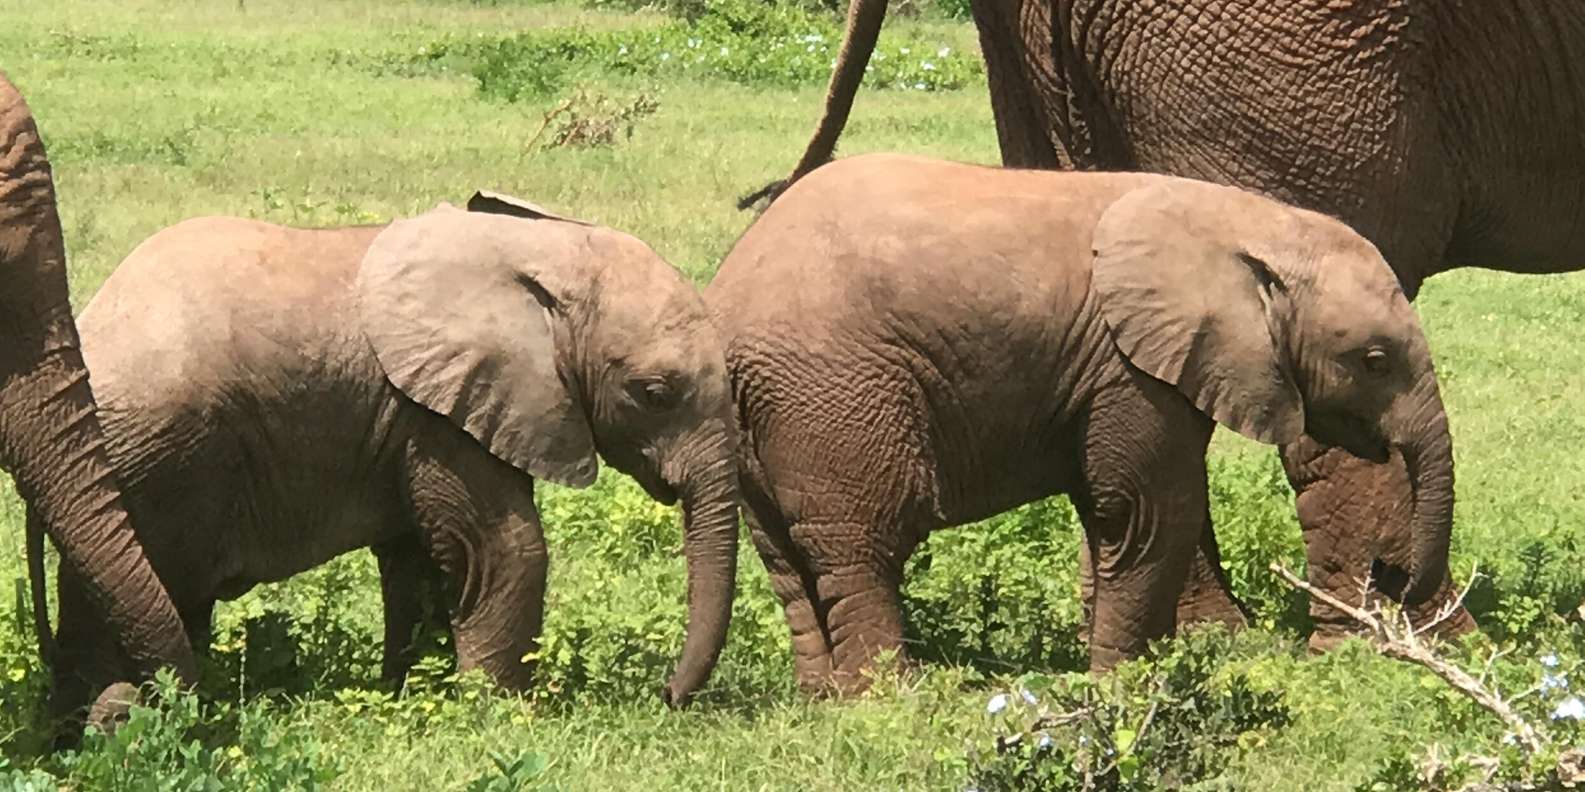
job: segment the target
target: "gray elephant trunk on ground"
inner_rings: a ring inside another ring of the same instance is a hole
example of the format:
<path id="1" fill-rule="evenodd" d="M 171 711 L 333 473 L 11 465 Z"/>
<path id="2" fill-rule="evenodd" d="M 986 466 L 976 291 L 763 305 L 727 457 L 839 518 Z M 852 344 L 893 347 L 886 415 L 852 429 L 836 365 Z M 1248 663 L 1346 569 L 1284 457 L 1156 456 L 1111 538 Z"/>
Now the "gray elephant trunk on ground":
<path id="1" fill-rule="evenodd" d="M 15 476 L 17 487 L 61 551 L 65 564 L 80 578 L 117 633 L 124 647 L 143 674 L 168 663 L 188 681 L 196 680 L 196 665 L 178 614 L 137 543 L 103 446 L 103 439 L 70 312 L 62 237 L 49 164 L 28 108 L 13 86 L 0 74 L 0 281 L 6 285 L 0 296 L 0 463 Z"/>
<path id="2" fill-rule="evenodd" d="M 1446 416 L 1434 377 L 1426 377 L 1418 389 L 1406 397 L 1409 419 L 1399 425 L 1409 427 L 1409 431 L 1399 445 L 1413 492 L 1413 501 L 1411 567 L 1408 581 L 1402 592 L 1404 602 L 1411 605 L 1423 602 L 1433 596 L 1446 578 L 1453 516 L 1454 484 L 1452 445 Z"/>
<path id="3" fill-rule="evenodd" d="M 735 463 L 729 441 L 717 440 L 697 460 L 704 463 L 678 484 L 684 517 L 684 550 L 688 567 L 688 621 L 683 649 L 676 671 L 663 690 L 663 698 L 671 707 L 682 707 L 707 680 L 717 663 L 730 623 L 735 584 L 738 535 L 738 500 Z"/>

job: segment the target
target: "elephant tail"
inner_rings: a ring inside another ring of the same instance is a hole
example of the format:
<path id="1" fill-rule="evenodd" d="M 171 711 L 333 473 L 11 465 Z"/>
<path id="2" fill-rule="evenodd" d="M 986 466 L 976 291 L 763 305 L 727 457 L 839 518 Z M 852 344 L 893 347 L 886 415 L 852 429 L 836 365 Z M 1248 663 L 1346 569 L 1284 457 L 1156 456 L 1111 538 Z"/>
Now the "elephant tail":
<path id="1" fill-rule="evenodd" d="M 740 199 L 737 205 L 740 210 L 747 210 L 762 200 L 772 201 L 801 177 L 832 159 L 839 138 L 847 121 L 877 41 L 886 13 L 888 0 L 850 0 L 843 41 L 834 64 L 826 95 L 823 113 L 801 159 L 787 178 L 770 184 Z"/>
<path id="2" fill-rule="evenodd" d="M 26 509 L 26 552 L 35 632 L 41 658 L 47 663 L 53 663 L 55 656 L 55 644 L 50 622 L 47 599 L 44 551 L 44 532 L 42 522 L 35 509 L 30 506 Z"/>

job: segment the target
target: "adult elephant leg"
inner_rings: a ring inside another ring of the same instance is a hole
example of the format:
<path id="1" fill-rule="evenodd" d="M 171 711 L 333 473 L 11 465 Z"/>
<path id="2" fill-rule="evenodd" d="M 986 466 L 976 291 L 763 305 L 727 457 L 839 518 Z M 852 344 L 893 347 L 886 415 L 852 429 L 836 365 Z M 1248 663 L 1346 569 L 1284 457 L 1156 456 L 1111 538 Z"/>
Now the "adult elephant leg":
<path id="1" fill-rule="evenodd" d="M 379 567 L 384 616 L 384 639 L 382 665 L 382 681 L 399 689 L 420 653 L 420 638 L 431 629 L 445 626 L 444 589 L 443 576 L 417 533 L 400 537 L 371 547 Z"/>
<path id="2" fill-rule="evenodd" d="M 500 685 L 511 690 L 526 690 L 532 679 L 532 663 L 526 659 L 537 649 L 542 625 L 548 558 L 533 494 L 532 479 L 489 454 L 461 430 L 436 416 L 408 442 L 406 459 L 409 502 L 430 556 L 451 582 L 451 619 L 460 671 L 481 668 Z"/>
<path id="3" fill-rule="evenodd" d="M 1051 62 L 1051 9 L 1046 2 L 973 2 L 971 7 L 986 67 L 988 85 L 1003 163 L 1009 167 L 1054 169 L 1061 166 L 1052 137 L 1050 120 L 1053 115 L 1046 103 L 1047 94 L 1056 88 L 1056 75 Z M 1019 42 L 1044 42 L 1039 46 L 1019 46 Z"/>
<path id="4" fill-rule="evenodd" d="M 1347 603 L 1357 603 L 1376 594 L 1365 592 L 1364 585 L 1377 558 L 1402 569 L 1410 569 L 1413 496 L 1404 462 L 1395 451 L 1384 464 L 1376 464 L 1306 437 L 1282 449 L 1283 464 L 1297 495 L 1297 511 L 1305 539 L 1309 584 Z M 1445 580 L 1435 596 L 1408 609 L 1413 623 L 1423 626 L 1443 615 L 1435 630 L 1444 635 L 1459 635 L 1477 627 L 1471 615 L 1456 601 L 1458 592 L 1450 580 Z M 1311 598 L 1310 612 L 1314 628 L 1309 643 L 1313 651 L 1326 651 L 1361 629 L 1358 623 L 1324 602 Z"/>

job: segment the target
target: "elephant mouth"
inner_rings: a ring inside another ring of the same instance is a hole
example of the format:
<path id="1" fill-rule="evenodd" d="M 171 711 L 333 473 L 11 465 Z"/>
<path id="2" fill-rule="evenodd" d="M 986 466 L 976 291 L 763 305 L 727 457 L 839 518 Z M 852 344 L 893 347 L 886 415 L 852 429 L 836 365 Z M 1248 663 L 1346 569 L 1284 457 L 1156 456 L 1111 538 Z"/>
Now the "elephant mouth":
<path id="1" fill-rule="evenodd" d="M 1376 464 L 1382 464 L 1388 461 L 1390 454 L 1389 444 L 1378 436 L 1369 423 L 1353 417 L 1334 417 L 1330 418 L 1317 418 L 1307 421 L 1306 432 L 1324 445 L 1341 448 L 1353 455 Z"/>
<path id="2" fill-rule="evenodd" d="M 640 485 L 651 498 L 664 505 L 670 506 L 675 504 L 679 497 L 676 489 L 663 481 L 649 476 L 635 477 Z"/>

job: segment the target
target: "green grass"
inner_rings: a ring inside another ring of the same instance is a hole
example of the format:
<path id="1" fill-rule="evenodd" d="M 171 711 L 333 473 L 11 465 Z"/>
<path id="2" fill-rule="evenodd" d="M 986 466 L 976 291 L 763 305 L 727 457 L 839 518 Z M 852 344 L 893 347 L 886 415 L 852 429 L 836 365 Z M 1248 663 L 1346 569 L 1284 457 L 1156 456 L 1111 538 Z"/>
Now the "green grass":
<path id="1" fill-rule="evenodd" d="M 0 36 L 5 68 L 31 101 L 54 159 L 79 308 L 140 239 L 188 216 L 224 213 L 308 226 L 397 218 L 491 187 L 637 234 L 702 285 L 751 217 L 732 208 L 738 196 L 782 175 L 798 156 L 819 110 L 822 83 L 770 88 L 711 78 L 664 78 L 580 69 L 546 99 L 511 103 L 482 99 L 465 59 L 424 60 L 420 49 L 541 29 L 627 30 L 668 25 L 667 17 L 544 3 L 265 0 L 188 2 L 60 0 L 9 9 Z M 1060 501 L 931 541 L 932 568 L 911 577 L 908 605 L 920 656 L 951 659 L 881 682 L 872 696 L 849 702 L 808 701 L 793 690 L 785 627 L 758 561 L 745 542 L 736 623 L 721 669 L 698 708 L 666 713 L 654 694 L 680 643 L 683 581 L 675 516 L 609 472 L 591 492 L 541 489 L 553 559 L 543 685 L 523 701 L 431 674 L 440 691 L 395 699 L 372 692 L 380 624 L 373 565 L 363 552 L 221 607 L 208 699 L 234 707 L 193 730 L 231 766 L 263 766 L 306 745 L 341 772 L 332 786 L 351 789 L 457 789 L 492 771 L 490 753 L 542 755 L 545 780 L 567 789 L 917 789 L 965 787 L 971 748 L 986 749 L 999 727 L 985 713 L 986 698 L 1023 670 L 1071 671 L 1078 656 L 1074 520 Z M 1585 354 L 1574 342 L 1585 314 L 1585 279 L 1460 272 L 1433 279 L 1418 302 L 1436 353 L 1456 437 L 1459 468 L 1455 569 L 1489 574 L 1473 600 L 1479 615 L 1516 654 L 1515 675 L 1545 646 L 1577 657 L 1585 632 L 1558 617 L 1585 598 L 1584 460 Z M 1386 760 L 1437 739 L 1461 746 L 1496 736 L 1492 724 L 1410 671 L 1356 650 L 1309 660 L 1263 565 L 1269 559 L 1302 560 L 1301 541 L 1272 451 L 1223 434 L 1212 452 L 1216 518 L 1262 621 L 1225 660 L 1280 689 L 1292 722 L 1254 730 L 1229 754 L 1220 789 L 1352 789 Z M 987 163 L 999 159 L 983 79 L 959 91 L 866 91 L 843 138 L 843 154 L 892 149 Z M 7 597 L 0 600 L 0 749 L 13 765 L 70 773 L 80 787 L 104 787 L 104 773 L 40 757 L 39 670 Z M 547 110 L 576 83 L 619 99 L 647 92 L 661 103 L 628 140 L 606 149 L 527 149 Z M 21 508 L 9 492 L 0 498 L 0 580 L 22 576 Z M 894 24 L 908 35 L 973 52 L 973 27 L 928 16 Z"/>

